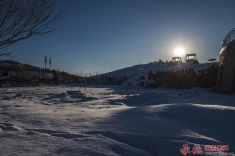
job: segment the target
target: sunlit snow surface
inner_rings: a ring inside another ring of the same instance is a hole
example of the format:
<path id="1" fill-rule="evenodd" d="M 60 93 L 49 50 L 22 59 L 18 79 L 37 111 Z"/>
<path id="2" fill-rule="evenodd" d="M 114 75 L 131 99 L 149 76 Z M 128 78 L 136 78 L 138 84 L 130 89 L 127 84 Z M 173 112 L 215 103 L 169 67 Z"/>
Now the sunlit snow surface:
<path id="1" fill-rule="evenodd" d="M 235 152 L 235 95 L 230 95 L 214 93 L 203 89 L 180 90 L 170 89 L 159 89 L 125 88 L 117 86 L 90 86 L 69 85 L 65 86 L 13 87 L 1 88 L 0 113 L 0 155 L 104 155 L 109 155 L 146 156 L 150 154 L 146 146 L 138 136 L 149 136 L 155 146 L 156 152 L 159 156 L 180 156 L 183 144 L 187 144 L 192 148 L 194 144 L 209 145 L 229 145 L 229 152 Z M 79 90 L 81 92 L 70 92 Z"/>

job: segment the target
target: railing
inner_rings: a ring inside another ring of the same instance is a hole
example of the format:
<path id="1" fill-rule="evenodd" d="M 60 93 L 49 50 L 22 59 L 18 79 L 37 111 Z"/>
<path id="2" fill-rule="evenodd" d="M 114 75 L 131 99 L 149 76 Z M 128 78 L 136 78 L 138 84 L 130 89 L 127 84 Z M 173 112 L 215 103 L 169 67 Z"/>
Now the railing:
<path id="1" fill-rule="evenodd" d="M 225 37 L 222 42 L 222 48 L 234 40 L 235 40 L 235 28 L 231 30 Z"/>

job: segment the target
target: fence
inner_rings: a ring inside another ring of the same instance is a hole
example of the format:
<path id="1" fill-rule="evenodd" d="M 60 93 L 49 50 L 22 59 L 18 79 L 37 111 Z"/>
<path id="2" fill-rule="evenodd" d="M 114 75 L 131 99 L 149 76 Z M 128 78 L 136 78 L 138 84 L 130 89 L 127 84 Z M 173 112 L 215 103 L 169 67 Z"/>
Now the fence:
<path id="1" fill-rule="evenodd" d="M 225 37 L 222 42 L 222 48 L 234 40 L 235 40 L 235 28 L 231 30 Z"/>

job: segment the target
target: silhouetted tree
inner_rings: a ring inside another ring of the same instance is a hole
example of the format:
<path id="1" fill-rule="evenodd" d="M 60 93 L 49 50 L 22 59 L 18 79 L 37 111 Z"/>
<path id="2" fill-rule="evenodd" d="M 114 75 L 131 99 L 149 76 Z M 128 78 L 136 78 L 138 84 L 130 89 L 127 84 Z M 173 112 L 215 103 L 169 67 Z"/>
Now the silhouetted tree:
<path id="1" fill-rule="evenodd" d="M 40 79 L 36 76 L 32 76 L 34 77 L 30 78 L 30 85 L 34 86 L 38 86 L 40 82 Z"/>
<path id="2" fill-rule="evenodd" d="M 15 71 L 17 79 L 18 78 L 23 78 L 27 77 L 30 71 L 29 69 L 20 68 Z"/>
<path id="3" fill-rule="evenodd" d="M 49 29 L 49 25 L 53 22 L 57 20 L 61 17 L 61 11 L 57 12 L 56 9 L 56 0 L 0 0 L 0 49 L 3 49 L 17 42 L 28 38 L 35 35 L 43 35 L 54 31 L 54 29 Z M 0 52 L 0 56 L 6 55 L 10 55 L 12 53 L 3 51 Z"/>
<path id="4" fill-rule="evenodd" d="M 53 80 L 55 84 L 59 85 L 60 79 L 60 73 L 57 71 L 54 70 L 52 71 L 53 75 Z"/>

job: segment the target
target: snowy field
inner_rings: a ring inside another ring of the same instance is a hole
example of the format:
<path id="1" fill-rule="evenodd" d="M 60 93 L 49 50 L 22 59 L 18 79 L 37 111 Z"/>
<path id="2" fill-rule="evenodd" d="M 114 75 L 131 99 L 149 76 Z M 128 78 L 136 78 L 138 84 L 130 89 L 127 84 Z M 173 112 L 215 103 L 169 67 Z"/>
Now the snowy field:
<path id="1" fill-rule="evenodd" d="M 229 145 L 229 152 L 235 152 L 235 95 L 230 95 L 214 93 L 204 89 L 179 90 L 173 89 L 156 89 L 132 88 L 128 89 L 118 86 L 88 86 L 68 85 L 66 86 L 50 86 L 28 87 L 11 87 L 1 88 L 0 113 L 0 155 L 20 155 L 25 156 L 30 155 L 34 156 L 39 155 L 47 156 L 58 155 L 76 155 L 81 156 L 85 155 L 100 156 L 104 155 L 113 156 L 121 155 L 128 156 L 151 156 L 150 152 L 144 142 L 147 142 L 149 137 L 152 142 L 148 142 L 148 147 L 154 152 L 152 145 L 153 144 L 158 156 L 178 156 L 183 155 L 180 151 L 185 143 L 189 145 L 191 151 L 196 143 L 201 145 L 204 154 L 193 154 L 192 151 L 189 155 L 205 155 L 204 145 Z"/>

